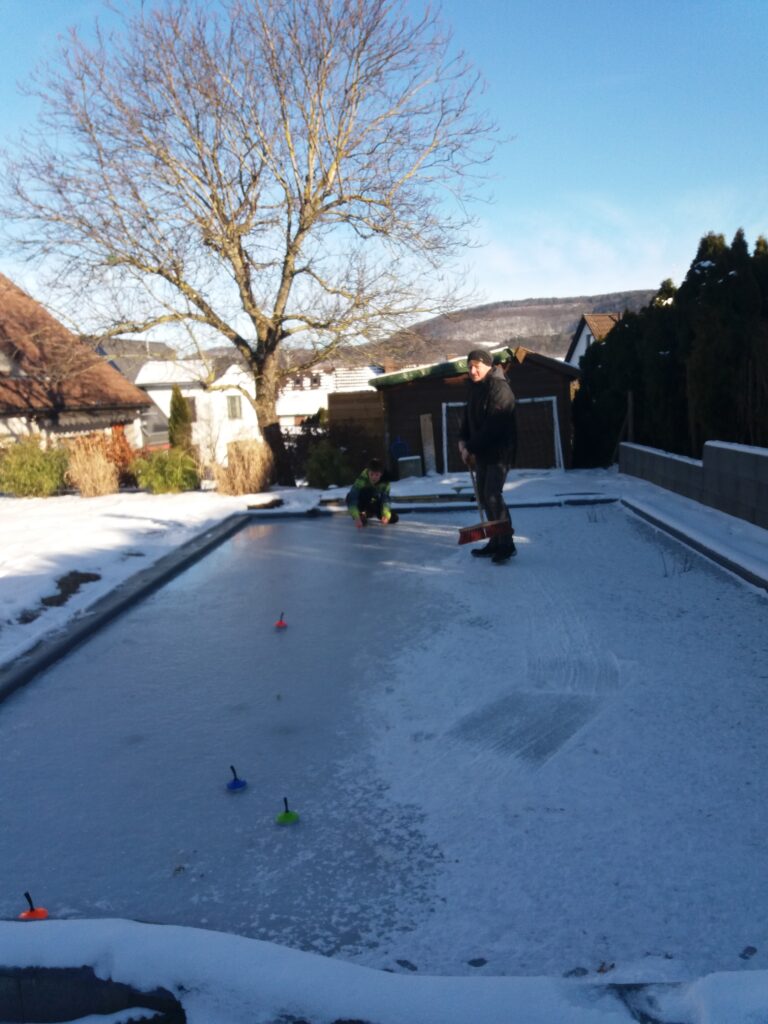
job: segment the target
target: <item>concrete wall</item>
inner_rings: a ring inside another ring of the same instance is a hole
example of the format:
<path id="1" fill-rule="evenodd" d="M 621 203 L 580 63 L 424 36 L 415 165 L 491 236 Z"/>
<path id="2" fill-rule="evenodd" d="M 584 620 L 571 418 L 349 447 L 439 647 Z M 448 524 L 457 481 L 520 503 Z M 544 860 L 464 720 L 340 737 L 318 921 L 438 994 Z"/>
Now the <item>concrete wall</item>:
<path id="1" fill-rule="evenodd" d="M 768 449 L 718 442 L 707 442 L 704 447 L 703 457 L 701 461 L 625 442 L 620 445 L 619 468 L 621 472 L 636 476 L 714 508 L 768 529 Z"/>
<path id="2" fill-rule="evenodd" d="M 91 967 L 67 968 L 17 968 L 0 966 L 0 1019 L 7 1024 L 55 1024 L 85 1018 L 96 1020 L 98 1015 L 119 1015 L 122 1021 L 130 1018 L 123 1011 L 136 1010 L 129 1020 L 150 1019 L 157 1024 L 186 1024 L 186 1015 L 181 1004 L 168 990 L 158 989 L 152 992 L 141 992 L 126 984 L 98 978 Z M 156 1012 L 151 1015 L 141 1013 L 140 1008 Z"/>

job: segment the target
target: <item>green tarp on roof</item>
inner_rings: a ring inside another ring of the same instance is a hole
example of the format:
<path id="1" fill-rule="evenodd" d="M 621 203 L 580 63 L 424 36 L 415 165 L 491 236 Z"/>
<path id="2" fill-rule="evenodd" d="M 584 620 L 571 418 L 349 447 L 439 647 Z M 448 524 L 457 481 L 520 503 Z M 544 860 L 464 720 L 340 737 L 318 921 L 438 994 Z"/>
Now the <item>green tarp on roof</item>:
<path id="1" fill-rule="evenodd" d="M 462 357 L 454 360 L 408 368 L 404 370 L 380 375 L 370 381 L 371 385 L 377 389 L 384 387 L 402 384 L 415 380 L 433 377 L 438 378 L 456 376 L 467 373 L 467 357 Z M 510 349 L 506 347 L 488 350 L 497 362 L 504 363 L 508 361 L 511 355 Z"/>

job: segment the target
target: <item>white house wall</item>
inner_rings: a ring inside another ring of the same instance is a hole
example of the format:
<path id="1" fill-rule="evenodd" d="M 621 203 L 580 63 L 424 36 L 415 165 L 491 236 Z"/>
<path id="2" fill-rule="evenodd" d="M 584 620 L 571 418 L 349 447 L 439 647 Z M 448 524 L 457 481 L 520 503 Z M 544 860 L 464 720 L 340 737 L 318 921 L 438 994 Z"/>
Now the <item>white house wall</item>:
<path id="1" fill-rule="evenodd" d="M 24 417 L 0 417 L 0 443 L 4 440 L 14 440 L 31 436 L 41 436 L 40 431 L 35 422 Z"/>
<path id="2" fill-rule="evenodd" d="M 196 421 L 192 425 L 192 443 L 199 447 L 203 460 L 226 465 L 227 446 L 231 441 L 261 438 L 255 411 L 244 393 L 255 396 L 255 386 L 252 376 L 234 364 L 206 390 L 199 381 L 207 375 L 207 366 L 200 360 L 182 360 L 170 361 L 155 360 L 144 363 L 136 378 L 136 384 L 148 393 L 167 418 L 170 414 L 172 387 L 177 384 L 184 398 L 195 399 Z M 318 368 L 304 375 L 299 387 L 292 380 L 280 392 L 275 406 L 282 429 L 289 430 L 327 407 L 330 392 L 343 391 L 373 390 L 368 382 L 382 370 L 378 366 L 334 369 L 331 373 Z M 227 397 L 236 395 L 241 397 L 241 420 L 229 419 Z"/>
<path id="3" fill-rule="evenodd" d="M 238 367 L 232 366 L 207 389 L 194 379 L 194 372 L 201 373 L 202 364 L 180 361 L 174 364 L 162 362 L 144 364 L 137 377 L 137 385 L 143 388 L 165 415 L 169 418 L 173 384 L 177 385 L 183 397 L 194 400 L 196 417 L 191 426 L 191 441 L 199 450 L 202 462 L 227 465 L 227 447 L 232 441 L 247 440 L 260 440 L 261 436 L 255 411 L 248 397 L 256 395 L 253 378 Z M 230 419 L 228 400 L 232 396 L 240 399 L 240 419 Z M 169 366 L 176 367 L 171 372 Z"/>
<path id="4" fill-rule="evenodd" d="M 328 394 L 346 391 L 373 390 L 368 381 L 382 371 L 379 367 L 371 366 L 351 369 L 341 368 L 328 372 L 316 370 L 301 377 L 302 387 L 297 387 L 293 380 L 279 393 L 276 405 L 277 414 L 282 427 L 287 430 L 298 424 L 304 419 L 315 415 L 322 409 L 328 409 Z"/>
<path id="5" fill-rule="evenodd" d="M 569 364 L 578 367 L 581 359 L 594 341 L 594 338 L 591 331 L 587 325 L 583 324 L 578 336 Z"/>
<path id="6" fill-rule="evenodd" d="M 107 436 L 112 436 L 112 427 L 119 424 L 123 425 L 126 439 L 133 448 L 140 448 L 142 444 L 141 421 L 139 417 L 126 421 L 113 416 L 84 413 L 79 416 L 62 416 L 58 425 L 54 426 L 40 427 L 35 419 L 26 417 L 0 417 L 0 444 L 5 440 L 15 440 L 35 436 L 46 442 L 57 439 L 70 439 L 101 432 Z"/>
<path id="7" fill-rule="evenodd" d="M 276 404 L 276 411 L 282 428 L 287 429 L 299 424 L 302 420 L 317 414 L 321 409 L 328 409 L 328 395 L 334 388 L 334 375 L 316 370 L 300 379 L 302 386 L 297 386 L 299 378 L 290 381 L 279 393 Z"/>

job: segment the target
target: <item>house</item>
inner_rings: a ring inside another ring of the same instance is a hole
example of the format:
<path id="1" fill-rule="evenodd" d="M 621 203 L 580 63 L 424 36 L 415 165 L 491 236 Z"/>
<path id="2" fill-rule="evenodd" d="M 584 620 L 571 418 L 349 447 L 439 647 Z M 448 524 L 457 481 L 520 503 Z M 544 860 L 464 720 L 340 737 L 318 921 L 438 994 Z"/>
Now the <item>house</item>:
<path id="1" fill-rule="evenodd" d="M 134 384 L 139 371 L 144 363 L 151 360 L 173 360 L 177 358 L 178 354 L 176 350 L 165 342 L 154 341 L 144 338 L 110 338 L 98 341 L 97 352 L 106 358 L 108 362 Z"/>
<path id="2" fill-rule="evenodd" d="M 380 366 L 372 365 L 349 367 L 323 363 L 304 371 L 296 372 L 290 376 L 278 396 L 276 408 L 281 428 L 289 433 L 297 430 L 306 419 L 317 414 L 322 409 L 328 409 L 330 395 L 342 392 L 353 392 L 371 390 L 370 379 L 383 372 Z"/>
<path id="3" fill-rule="evenodd" d="M 578 368 L 581 359 L 593 342 L 603 340 L 621 318 L 621 314 L 613 311 L 608 313 L 592 313 L 583 315 L 574 334 L 565 357 L 565 362 Z"/>
<path id="4" fill-rule="evenodd" d="M 134 384 L 142 366 L 149 360 L 174 360 L 177 355 L 176 351 L 166 343 L 141 339 L 110 338 L 98 344 L 97 351 L 108 360 L 109 364 Z M 140 418 L 141 447 L 147 451 L 169 447 L 167 415 L 152 401 L 150 406 L 142 411 Z"/>
<path id="5" fill-rule="evenodd" d="M 136 376 L 136 383 L 150 398 L 167 422 L 170 412 L 172 389 L 177 384 L 191 412 L 192 444 L 197 448 L 202 465 L 227 465 L 227 445 L 233 441 L 262 439 L 251 399 L 256 395 L 253 377 L 241 366 L 230 363 L 222 373 L 212 364 L 199 359 L 175 360 L 151 360 L 144 363 Z"/>
<path id="6" fill-rule="evenodd" d="M 461 471 L 464 467 L 458 453 L 458 438 L 467 390 L 466 357 L 378 376 L 371 382 L 382 398 L 385 429 L 384 446 L 393 465 L 400 457 L 420 456 L 424 469 L 443 473 Z M 517 400 L 518 440 L 517 468 L 570 468 L 572 446 L 571 403 L 574 386 L 579 376 L 578 369 L 553 358 L 520 347 L 513 350 L 505 348 L 492 351 L 495 358 L 505 364 L 507 375 Z"/>
<path id="7" fill-rule="evenodd" d="M 130 444 L 141 445 L 139 422 L 140 413 L 152 404 L 147 396 L 98 355 L 94 349 L 68 330 L 35 300 L 6 277 L 0 273 L 0 439 L 39 435 L 45 438 L 70 437 L 96 432 L 124 431 Z"/>
<path id="8" fill-rule="evenodd" d="M 203 463 L 226 464 L 227 446 L 232 440 L 261 439 L 255 410 L 249 399 L 255 397 L 255 383 L 252 375 L 240 364 L 231 362 L 233 357 L 219 354 L 210 359 L 179 359 L 145 360 L 136 374 L 136 383 L 153 400 L 153 409 L 143 416 L 142 425 L 145 431 L 145 444 L 168 443 L 167 423 L 173 386 L 177 383 L 192 412 L 192 443 L 198 448 Z M 368 380 L 383 369 L 379 366 L 341 367 L 323 364 L 291 374 L 277 397 L 276 409 L 281 429 L 287 433 L 296 432 L 305 420 L 328 406 L 329 394 L 371 389 Z M 115 363 L 122 365 L 123 360 L 116 358 Z"/>

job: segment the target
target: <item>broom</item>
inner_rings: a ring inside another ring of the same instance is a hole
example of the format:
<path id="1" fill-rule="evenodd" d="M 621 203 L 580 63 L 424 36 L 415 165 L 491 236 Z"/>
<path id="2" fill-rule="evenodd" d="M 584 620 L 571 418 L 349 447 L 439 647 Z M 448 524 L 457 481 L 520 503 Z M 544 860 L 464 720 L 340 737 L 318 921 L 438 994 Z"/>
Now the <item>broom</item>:
<path id="1" fill-rule="evenodd" d="M 477 484 L 474 469 L 469 467 L 470 474 L 481 520 L 477 525 L 460 528 L 458 541 L 459 545 L 476 542 L 496 536 L 511 533 L 511 521 L 507 519 L 490 521 L 486 520 L 477 489 Z"/>

